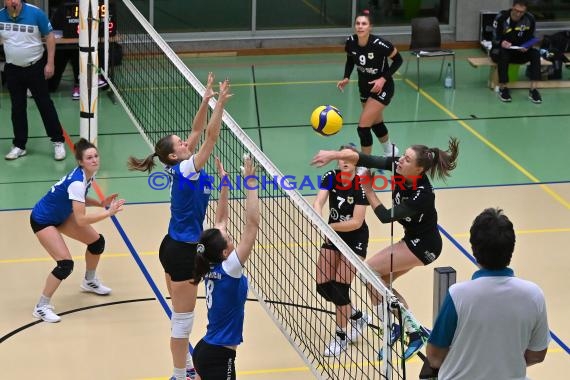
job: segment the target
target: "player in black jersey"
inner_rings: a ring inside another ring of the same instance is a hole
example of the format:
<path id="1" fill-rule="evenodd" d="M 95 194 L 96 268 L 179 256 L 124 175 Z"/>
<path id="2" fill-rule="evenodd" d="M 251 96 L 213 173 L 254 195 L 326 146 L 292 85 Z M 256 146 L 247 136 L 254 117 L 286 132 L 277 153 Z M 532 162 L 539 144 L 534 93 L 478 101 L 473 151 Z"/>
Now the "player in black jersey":
<path id="1" fill-rule="evenodd" d="M 316 212 L 322 216 L 322 209 L 328 198 L 329 210 L 328 223 L 357 255 L 364 259 L 366 256 L 369 237 L 369 230 L 365 220 L 366 209 L 369 204 L 356 173 L 356 165 L 339 159 L 338 164 L 339 169 L 329 171 L 323 176 L 321 186 L 313 205 Z M 350 298 L 350 285 L 356 273 L 355 269 L 335 245 L 326 239 L 321 249 L 316 272 L 316 286 L 317 292 L 330 302 L 336 304 L 336 333 L 333 339 L 325 349 L 324 356 L 338 356 L 346 349 L 348 343 L 355 342 L 368 322 L 369 317 L 353 307 Z M 353 144 L 340 147 L 356 150 Z M 346 330 L 350 318 L 350 330 Z"/>
<path id="2" fill-rule="evenodd" d="M 360 166 L 389 170 L 395 164 L 396 175 L 402 176 L 406 181 L 400 186 L 396 185 L 393 194 L 393 209 L 387 209 L 378 198 L 372 188 L 370 182 L 362 185 L 368 200 L 375 213 L 382 223 L 397 221 L 404 227 L 404 238 L 395 244 L 380 251 L 365 261 L 381 276 L 384 283 L 390 282 L 390 277 L 394 280 L 411 270 L 413 267 L 430 264 L 440 255 L 442 248 L 442 240 L 437 225 L 437 212 L 435 208 L 435 195 L 428 176 L 445 179 L 456 166 L 459 142 L 451 137 L 447 151 L 420 145 L 413 145 L 407 149 L 402 157 L 389 158 L 366 155 L 346 149 L 341 151 L 320 151 L 313 159 L 312 164 L 320 167 L 335 159 L 347 161 Z M 404 311 L 404 327 L 409 337 L 408 348 L 404 355 L 405 359 L 409 358 L 425 344 L 426 336 L 409 311 Z M 382 317 L 381 298 L 374 289 L 369 289 L 373 304 L 377 306 L 378 315 Z M 390 341 L 392 345 L 399 337 L 400 326 L 392 326 Z M 399 293 L 394 290 L 401 302 L 407 307 L 405 300 Z"/>
<path id="3" fill-rule="evenodd" d="M 342 92 L 348 82 L 355 65 L 357 69 L 360 98 L 363 108 L 357 129 L 361 146 L 361 151 L 365 154 L 371 154 L 373 142 L 372 131 L 376 135 L 383 147 L 385 156 L 392 156 L 392 144 L 390 143 L 388 131 L 383 120 L 383 110 L 390 102 L 394 94 L 394 82 L 392 77 L 401 65 L 403 61 L 401 56 L 392 43 L 376 35 L 371 34 L 372 25 L 370 13 L 364 11 L 355 18 L 355 34 L 348 37 L 345 46 L 347 57 L 343 79 L 336 85 Z M 398 155 L 398 150 L 394 145 L 395 151 L 394 155 Z M 393 63 L 388 63 L 389 58 Z"/>

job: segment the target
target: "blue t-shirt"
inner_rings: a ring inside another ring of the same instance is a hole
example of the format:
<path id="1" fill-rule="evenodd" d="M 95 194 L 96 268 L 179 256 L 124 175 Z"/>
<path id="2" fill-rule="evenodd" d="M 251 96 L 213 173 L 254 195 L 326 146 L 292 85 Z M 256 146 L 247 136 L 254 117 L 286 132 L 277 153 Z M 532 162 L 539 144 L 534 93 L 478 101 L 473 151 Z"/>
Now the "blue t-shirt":
<path id="1" fill-rule="evenodd" d="M 212 183 L 210 178 L 204 170 L 196 171 L 194 164 L 194 155 L 188 159 L 183 161 L 171 167 L 164 168 L 171 176 L 171 215 L 168 232 L 171 238 L 177 241 L 184 242 L 197 242 L 203 229 L 203 225 L 210 196 L 212 187 Z"/>
<path id="2" fill-rule="evenodd" d="M 243 269 L 235 250 L 233 250 L 226 260 L 212 268 L 210 272 L 205 276 L 206 296 L 206 303 L 208 310 L 208 323 L 206 336 L 202 339 L 209 344 L 223 346 L 235 346 L 243 342 L 243 330 L 245 307 L 245 303 L 247 298 L 248 284 L 247 278 L 243 274 Z"/>
<path id="3" fill-rule="evenodd" d="M 87 181 L 84 170 L 79 166 L 68 174 L 60 179 L 56 184 L 54 184 L 44 197 L 37 202 L 32 211 L 32 217 L 38 224 L 54 225 L 58 225 L 66 221 L 73 211 L 72 208 L 72 201 L 77 201 L 85 204 L 85 199 L 94 177 Z"/>
<path id="4" fill-rule="evenodd" d="M 44 50 L 43 43 L 41 37 L 49 34 L 53 29 L 46 14 L 36 6 L 25 3 L 22 3 L 22 8 L 20 13 L 16 18 L 12 18 L 7 8 L 0 9 L 0 37 L 3 43 L 6 57 L 6 62 L 20 66 L 26 66 L 37 61 L 42 57 Z"/>

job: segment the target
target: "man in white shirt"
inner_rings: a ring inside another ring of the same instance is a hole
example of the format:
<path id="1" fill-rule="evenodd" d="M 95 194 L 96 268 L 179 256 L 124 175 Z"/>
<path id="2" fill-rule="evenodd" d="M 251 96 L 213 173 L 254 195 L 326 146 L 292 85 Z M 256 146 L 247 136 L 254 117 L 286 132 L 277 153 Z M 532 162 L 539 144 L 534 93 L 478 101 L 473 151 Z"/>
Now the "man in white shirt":
<path id="1" fill-rule="evenodd" d="M 550 339 L 544 295 L 539 287 L 534 283 L 514 277 L 513 269 L 508 268 L 515 245 L 515 235 L 513 225 L 500 209 L 485 209 L 474 221 L 470 231 L 470 241 L 474 255 L 482 269 L 475 272 L 471 280 L 451 286 L 443 304 L 428 342 L 427 355 L 431 367 L 439 369 L 438 380 L 478 380 L 501 379 L 522 380 L 526 379 L 526 367 L 544 361 Z"/>

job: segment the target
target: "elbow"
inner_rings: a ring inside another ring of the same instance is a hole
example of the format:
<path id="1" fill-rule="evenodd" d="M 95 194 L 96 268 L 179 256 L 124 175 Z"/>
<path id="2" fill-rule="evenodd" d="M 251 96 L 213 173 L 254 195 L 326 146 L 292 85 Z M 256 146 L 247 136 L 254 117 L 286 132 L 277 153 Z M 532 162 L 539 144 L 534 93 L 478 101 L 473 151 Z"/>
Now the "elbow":
<path id="1" fill-rule="evenodd" d="M 260 218 L 259 214 L 256 215 L 248 217 L 247 221 L 247 225 L 248 224 L 256 228 L 259 228 L 260 224 Z"/>
<path id="2" fill-rule="evenodd" d="M 353 231 L 358 229 L 362 227 L 364 220 L 355 220 L 353 225 L 353 229 L 352 229 Z"/>
<path id="3" fill-rule="evenodd" d="M 532 351 L 528 350 L 526 351 L 524 356 L 527 366 L 529 366 L 543 362 L 545 359 L 547 351 L 547 349 L 540 351 Z"/>
<path id="4" fill-rule="evenodd" d="M 426 355 L 427 361 L 430 367 L 434 369 L 439 369 L 441 366 L 443 362 L 443 358 L 440 356 L 435 354 L 428 349 L 426 351 Z"/>
<path id="5" fill-rule="evenodd" d="M 380 205 L 374 209 L 375 214 L 380 221 L 380 222 L 384 224 L 392 222 L 391 221 L 391 217 L 389 212 L 385 208 Z"/>
<path id="6" fill-rule="evenodd" d="M 440 368 L 443 363 L 446 356 L 447 356 L 448 348 L 440 348 L 429 343 L 428 344 L 426 350 L 426 355 L 428 363 L 431 368 L 436 369 Z"/>
<path id="7" fill-rule="evenodd" d="M 436 358 L 430 355 L 428 355 L 427 358 L 429 365 L 432 368 L 437 369 L 441 367 L 443 361 L 440 358 Z"/>

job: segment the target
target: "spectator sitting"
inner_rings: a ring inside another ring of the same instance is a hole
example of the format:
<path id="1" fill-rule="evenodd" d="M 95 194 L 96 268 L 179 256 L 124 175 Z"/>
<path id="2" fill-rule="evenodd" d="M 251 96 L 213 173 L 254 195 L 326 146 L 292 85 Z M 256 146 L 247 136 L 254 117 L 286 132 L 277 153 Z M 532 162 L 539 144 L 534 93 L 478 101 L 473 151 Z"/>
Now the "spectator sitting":
<path id="1" fill-rule="evenodd" d="M 534 39 L 535 25 L 535 19 L 533 15 L 527 11 L 527 0 L 514 0 L 512 9 L 500 11 L 493 23 L 493 47 L 490 55 L 492 60 L 497 63 L 499 86 L 499 99 L 504 102 L 511 102 L 512 99 L 507 85 L 508 79 L 508 67 L 509 63 L 525 63 L 530 61 L 530 77 L 531 81 L 529 93 L 529 99 L 534 103 L 541 103 L 542 99 L 540 94 L 536 88 L 536 81 L 540 80 L 540 55 L 539 50 L 530 46 L 523 45 Z"/>

